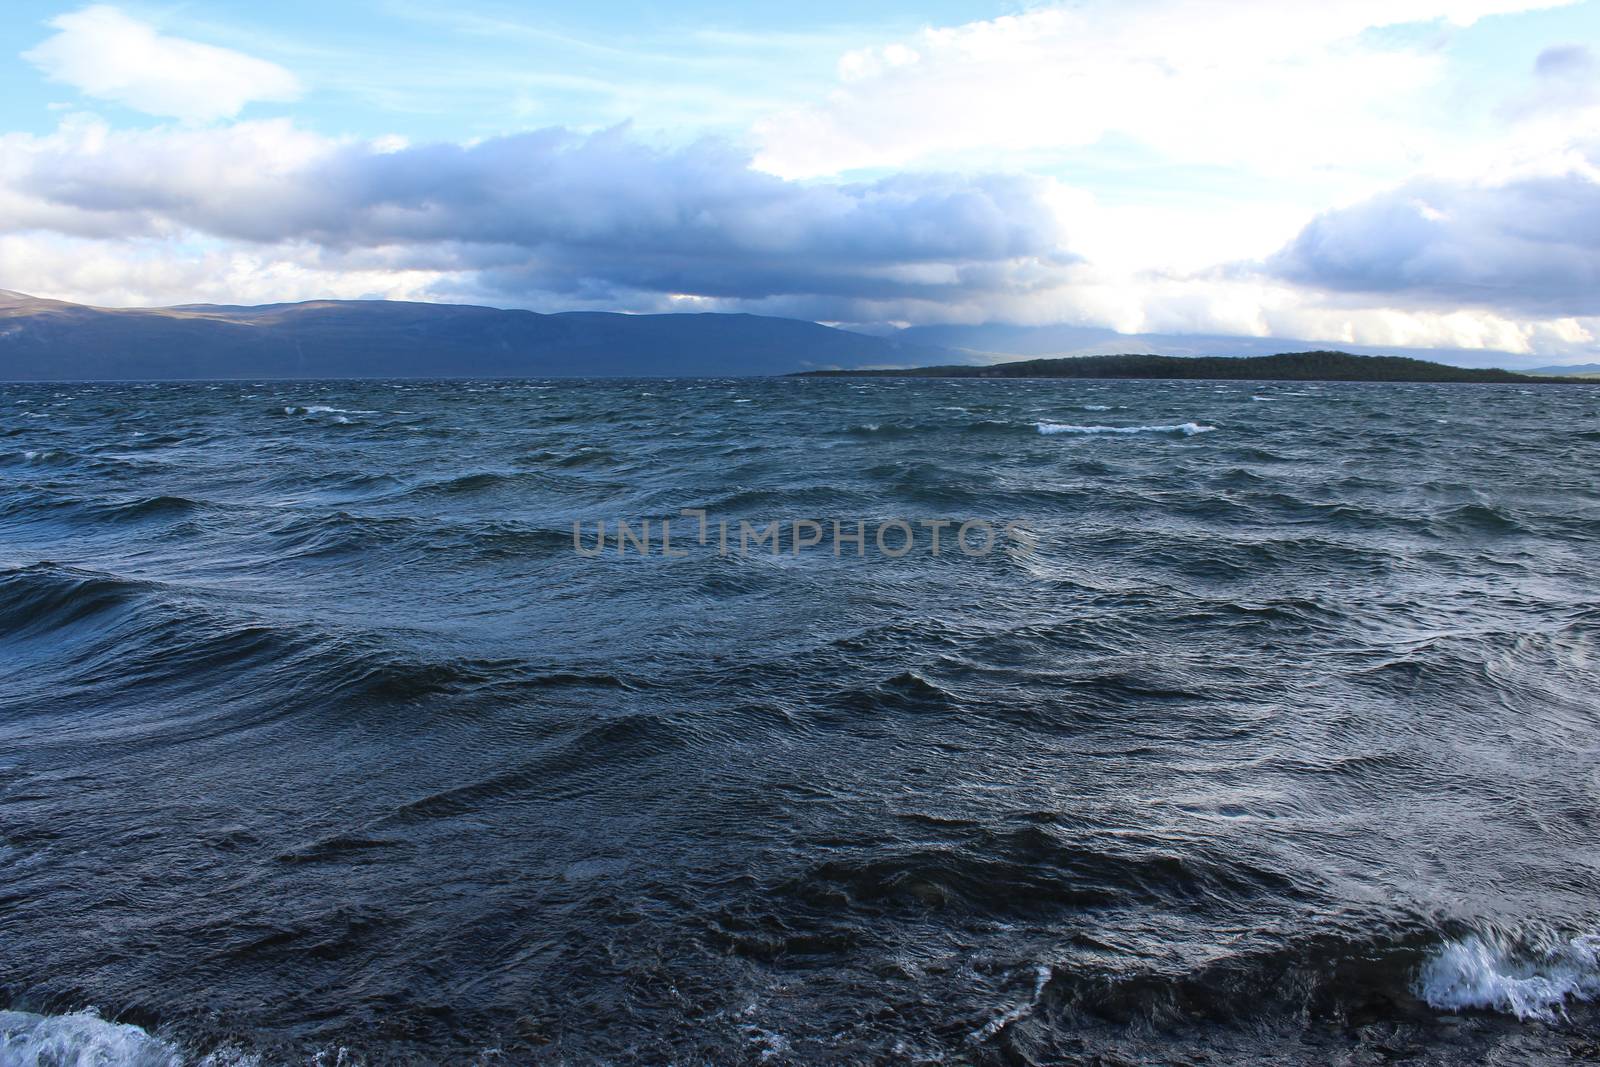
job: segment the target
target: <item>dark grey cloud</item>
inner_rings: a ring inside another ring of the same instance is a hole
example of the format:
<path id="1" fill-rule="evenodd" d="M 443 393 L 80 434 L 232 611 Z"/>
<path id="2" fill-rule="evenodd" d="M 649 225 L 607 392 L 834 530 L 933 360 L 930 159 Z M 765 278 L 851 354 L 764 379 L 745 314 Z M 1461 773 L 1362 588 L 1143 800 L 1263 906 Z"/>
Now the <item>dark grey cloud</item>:
<path id="1" fill-rule="evenodd" d="M 1600 184 L 1584 173 L 1531 177 L 1491 186 L 1442 181 L 1418 181 L 1349 207 L 1321 214 L 1289 244 L 1266 262 L 1267 271 L 1283 279 L 1322 289 L 1393 297 L 1444 308 L 1470 306 L 1556 317 L 1600 314 Z M 1591 164 L 1600 158 L 1591 146 Z"/>
<path id="2" fill-rule="evenodd" d="M 430 144 L 383 152 L 367 144 L 304 145 L 304 163 L 283 164 L 270 146 L 241 141 L 234 156 L 199 133 L 126 138 L 90 155 L 71 142 L 34 151 L 12 186 L 53 213 L 68 213 L 78 227 L 102 235 L 195 231 L 220 238 L 260 243 L 303 242 L 340 256 L 381 249 L 386 264 L 474 272 L 484 291 L 505 294 L 554 293 L 601 301 L 609 294 L 687 293 L 727 299 L 818 298 L 852 301 L 937 300 L 1010 290 L 1042 272 L 1053 275 L 1072 263 L 1045 181 L 1027 176 L 918 174 L 850 184 L 805 184 L 754 171 L 745 152 L 711 140 L 671 149 L 652 147 L 621 128 L 590 135 L 550 129 L 468 145 Z M 243 137 L 237 128 L 214 137 Z"/>

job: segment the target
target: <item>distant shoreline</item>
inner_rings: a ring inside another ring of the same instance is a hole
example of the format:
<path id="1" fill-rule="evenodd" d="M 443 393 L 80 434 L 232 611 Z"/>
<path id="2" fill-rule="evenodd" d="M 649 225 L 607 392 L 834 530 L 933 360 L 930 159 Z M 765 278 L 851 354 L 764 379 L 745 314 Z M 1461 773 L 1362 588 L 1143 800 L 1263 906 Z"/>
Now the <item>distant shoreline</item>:
<path id="1" fill-rule="evenodd" d="M 1114 355 L 1033 359 L 979 366 L 951 365 L 898 369 L 800 371 L 792 377 L 1133 380 L 1298 381 L 1496 384 L 1600 384 L 1600 379 L 1524 374 L 1498 369 L 1461 368 L 1407 357 L 1361 356 L 1332 350 L 1251 357 L 1182 357 L 1151 355 Z"/>

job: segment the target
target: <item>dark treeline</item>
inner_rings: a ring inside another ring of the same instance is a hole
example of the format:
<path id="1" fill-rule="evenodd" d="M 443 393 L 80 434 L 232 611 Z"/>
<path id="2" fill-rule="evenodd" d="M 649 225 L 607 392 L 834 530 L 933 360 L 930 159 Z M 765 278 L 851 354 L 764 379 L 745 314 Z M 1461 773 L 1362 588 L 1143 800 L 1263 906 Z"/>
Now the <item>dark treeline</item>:
<path id="1" fill-rule="evenodd" d="M 939 366 L 892 370 L 808 371 L 809 376 L 945 377 L 960 378 L 1071 378 L 1433 382 L 1526 383 L 1577 382 L 1583 379 L 1524 375 L 1498 369 L 1467 369 L 1406 357 L 1361 356 L 1335 351 L 1317 351 L 1254 357 L 1180 357 L 1153 355 L 1114 355 L 1037 359 L 982 366 Z"/>

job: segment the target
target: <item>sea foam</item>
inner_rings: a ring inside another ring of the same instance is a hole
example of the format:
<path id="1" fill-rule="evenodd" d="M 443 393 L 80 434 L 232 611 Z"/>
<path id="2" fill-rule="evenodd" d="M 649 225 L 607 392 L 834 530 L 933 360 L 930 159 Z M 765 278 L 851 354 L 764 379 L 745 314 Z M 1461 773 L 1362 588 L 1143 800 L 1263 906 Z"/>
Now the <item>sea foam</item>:
<path id="1" fill-rule="evenodd" d="M 356 409 L 347 409 L 321 404 L 309 405 L 287 405 L 283 407 L 284 414 L 292 416 L 309 416 L 329 414 L 337 415 L 360 414 L 378 414 L 376 410 Z"/>
<path id="2" fill-rule="evenodd" d="M 1046 435 L 1065 434 L 1087 435 L 1098 434 L 1177 433 L 1189 436 L 1215 431 L 1215 427 L 1192 422 L 1170 425 L 1152 425 L 1119 427 L 1096 425 L 1075 425 L 1041 421 L 1036 424 L 1039 433 Z"/>
<path id="3" fill-rule="evenodd" d="M 1037 1008 L 1043 998 L 1045 990 L 1053 976 L 1053 970 L 1049 965 L 1039 964 L 1034 969 L 1034 984 L 1032 997 L 1027 1003 L 1019 1005 L 993 1018 L 981 1028 L 971 1034 L 969 1039 L 975 1043 L 982 1043 L 1012 1024 L 1025 1017 Z"/>
<path id="4" fill-rule="evenodd" d="M 173 1044 L 137 1026 L 105 1020 L 91 1010 L 52 1015 L 0 1010 L 0 1067 L 263 1067 L 260 1056 L 232 1047 L 221 1048 L 195 1059 Z M 338 1063 L 347 1062 L 341 1049 Z M 320 1054 L 314 1062 L 324 1062 Z"/>
<path id="5" fill-rule="evenodd" d="M 1457 1011 L 1468 1009 L 1493 1010 L 1515 1015 L 1521 1019 L 1553 1020 L 1563 1014 L 1567 1000 L 1589 1001 L 1600 995 L 1600 936 L 1581 936 L 1541 952 L 1522 951 L 1473 935 L 1441 945 L 1430 954 L 1417 973 L 1416 992 L 1433 1008 Z"/>
<path id="6" fill-rule="evenodd" d="M 43 1015 L 14 1011 L 0 1011 L 0 1067 L 55 1067 L 62 1065 L 77 1067 L 180 1067 L 185 1060 L 177 1048 L 154 1037 L 139 1027 L 107 1021 L 92 1012 L 77 1012 L 60 1015 Z"/>

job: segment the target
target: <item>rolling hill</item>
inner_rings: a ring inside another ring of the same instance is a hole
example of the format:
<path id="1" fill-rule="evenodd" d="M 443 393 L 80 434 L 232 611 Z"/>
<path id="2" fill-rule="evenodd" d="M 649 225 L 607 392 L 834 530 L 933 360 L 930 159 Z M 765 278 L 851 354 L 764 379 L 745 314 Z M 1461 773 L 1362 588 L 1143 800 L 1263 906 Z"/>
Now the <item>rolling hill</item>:
<path id="1" fill-rule="evenodd" d="M 982 378 L 1172 379 L 1412 382 L 1565 383 L 1583 379 L 1530 376 L 1497 369 L 1462 368 L 1405 357 L 1361 356 L 1332 350 L 1247 357 L 1180 357 L 1153 355 L 1115 355 L 1029 360 L 980 366 L 962 365 L 933 366 L 907 370 L 858 370 L 805 372 L 814 375 Z"/>
<path id="2" fill-rule="evenodd" d="M 0 290 L 0 381 L 285 378 L 569 376 L 716 376 L 781 374 L 809 368 L 879 366 L 962 358 L 947 350 L 854 333 L 800 320 L 737 314 L 634 315 L 592 312 L 548 314 L 476 306 L 384 301 L 317 301 L 249 307 L 205 305 L 142 309 L 97 308 Z"/>

